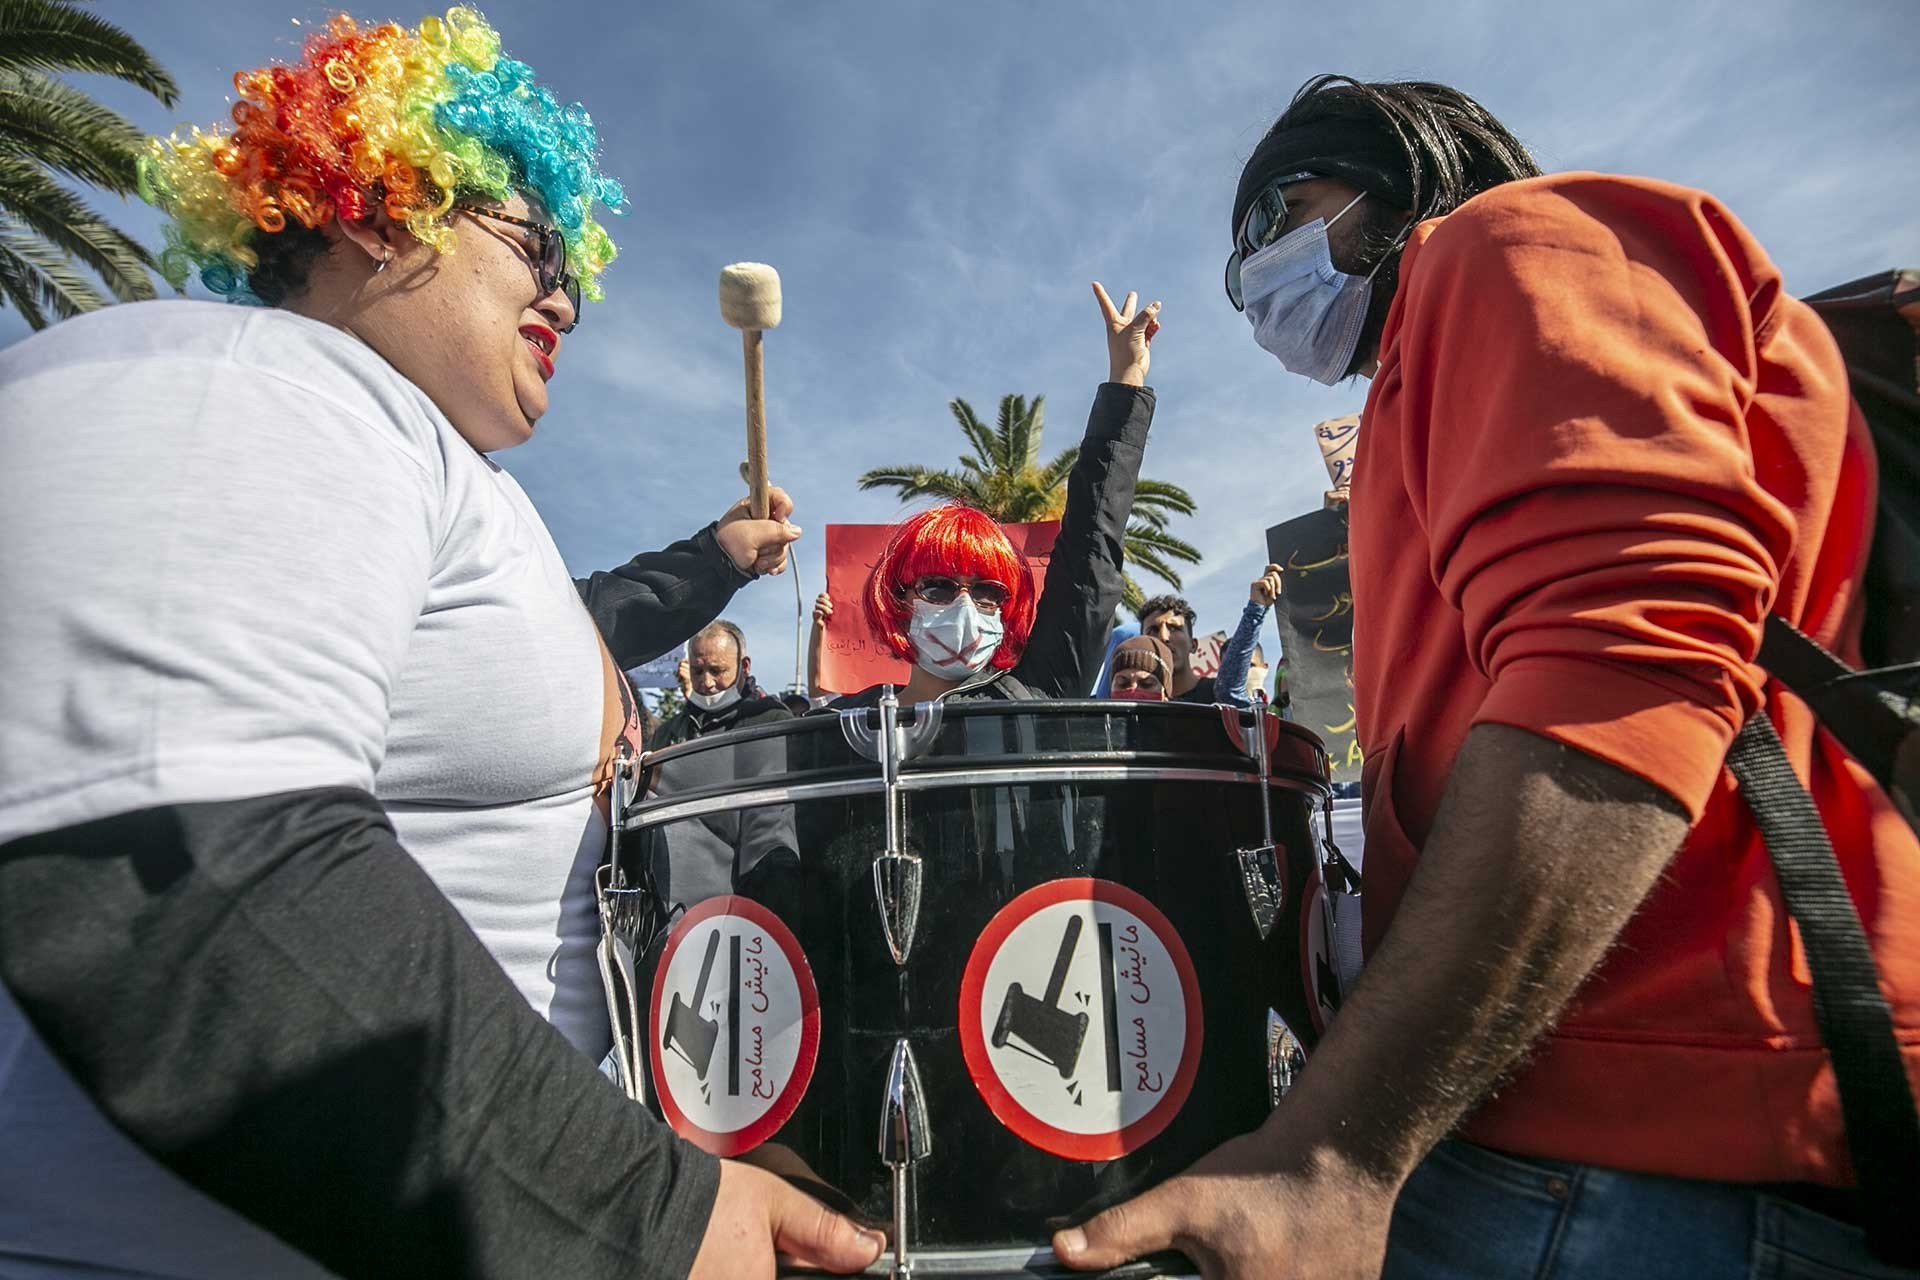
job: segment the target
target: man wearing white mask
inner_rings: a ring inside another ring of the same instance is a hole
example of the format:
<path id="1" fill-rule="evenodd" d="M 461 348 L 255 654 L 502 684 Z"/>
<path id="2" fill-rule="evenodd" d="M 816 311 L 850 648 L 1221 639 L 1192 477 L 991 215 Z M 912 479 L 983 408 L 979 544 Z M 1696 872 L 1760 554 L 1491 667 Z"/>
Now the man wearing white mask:
<path id="1" fill-rule="evenodd" d="M 1056 1237 L 1057 1251 L 1086 1270 L 1176 1245 L 1209 1277 L 1597 1277 L 1916 1276 L 1914 1082 L 1920 1078 L 1920 951 L 1910 945 L 1920 866 L 1915 834 L 1862 763 L 1764 666 L 1785 622 L 1857 667 L 1876 460 L 1834 339 L 1730 210 L 1705 193 L 1646 178 L 1540 171 L 1510 131 L 1465 93 L 1432 83 L 1363 83 L 1329 75 L 1304 86 L 1249 159 L 1232 210 L 1228 295 L 1286 370 L 1323 382 L 1370 377 L 1348 508 L 1356 727 L 1364 753 L 1364 972 L 1290 1090 L 1259 1129 L 1206 1156 L 1191 1171 Z M 1800 805 L 1818 830 L 1774 864 L 1754 809 Z M 1845 1035 L 1830 1041 L 1828 1027 L 1837 951 L 1852 970 Z M 1814 943 L 1816 917 L 1829 944 L 1844 912 L 1854 937 L 1845 949 Z"/>
<path id="2" fill-rule="evenodd" d="M 745 652 L 743 633 L 736 624 L 721 618 L 701 629 L 690 641 L 687 662 L 689 682 L 684 708 L 664 722 L 648 743 L 649 749 L 660 749 L 712 733 L 790 718 L 791 714 L 779 699 L 764 695 L 751 677 L 751 659 Z"/>
<path id="3" fill-rule="evenodd" d="M 1123 589 L 1122 546 L 1155 401 L 1147 379 L 1150 339 L 1158 331 L 1159 302 L 1138 309 L 1133 292 L 1117 309 L 1099 283 L 1093 285 L 1107 331 L 1111 377 L 1099 389 L 1069 482 L 1067 500 L 1042 592 L 1036 598 L 1025 566 L 992 516 L 955 503 L 919 513 L 898 526 L 869 578 L 863 601 L 866 623 L 885 649 L 915 665 L 899 700 L 914 703 L 949 697 L 1015 699 L 1083 697 L 1101 661 Z M 876 686 L 831 702 L 834 709 L 874 705 L 884 686 Z"/>

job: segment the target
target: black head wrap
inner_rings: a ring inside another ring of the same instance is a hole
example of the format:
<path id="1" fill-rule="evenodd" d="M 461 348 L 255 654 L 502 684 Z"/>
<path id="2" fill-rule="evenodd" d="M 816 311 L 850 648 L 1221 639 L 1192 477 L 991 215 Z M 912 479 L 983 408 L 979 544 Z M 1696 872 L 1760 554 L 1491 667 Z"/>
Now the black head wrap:
<path id="1" fill-rule="evenodd" d="M 1262 141 L 1243 169 L 1233 207 L 1229 236 L 1235 235 L 1255 198 L 1271 181 L 1305 171 L 1345 180 L 1361 190 L 1389 201 L 1394 209 L 1413 209 L 1414 197 L 1407 150 L 1391 126 L 1383 120 L 1333 117 L 1273 130 Z M 1430 180 L 1422 188 L 1431 191 Z"/>

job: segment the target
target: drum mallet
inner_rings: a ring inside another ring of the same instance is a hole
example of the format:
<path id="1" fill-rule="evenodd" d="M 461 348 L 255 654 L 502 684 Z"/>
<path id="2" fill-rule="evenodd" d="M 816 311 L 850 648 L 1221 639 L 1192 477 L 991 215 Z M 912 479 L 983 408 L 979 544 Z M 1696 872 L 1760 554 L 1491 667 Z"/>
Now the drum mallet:
<path id="1" fill-rule="evenodd" d="M 747 473 L 750 515 L 756 519 L 769 519 L 770 505 L 767 469 L 762 332 L 778 327 L 782 314 L 781 286 L 777 271 L 769 265 L 747 262 L 725 266 L 719 276 L 719 299 L 722 316 L 728 325 L 742 331 L 746 394 L 747 436 Z"/>

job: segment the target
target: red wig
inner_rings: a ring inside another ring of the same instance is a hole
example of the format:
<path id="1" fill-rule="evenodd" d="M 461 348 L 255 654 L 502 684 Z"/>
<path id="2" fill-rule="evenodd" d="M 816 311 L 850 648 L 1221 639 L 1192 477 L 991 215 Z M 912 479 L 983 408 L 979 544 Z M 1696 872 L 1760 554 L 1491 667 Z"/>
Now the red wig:
<path id="1" fill-rule="evenodd" d="M 965 505 L 949 504 L 920 513 L 896 526 L 864 589 L 867 620 L 875 636 L 899 658 L 912 663 L 915 655 L 907 630 L 912 611 L 907 589 L 918 579 L 931 576 L 991 580 L 1007 588 L 1009 596 L 999 612 L 1005 635 L 990 661 L 992 666 L 1006 671 L 1017 663 L 1028 640 L 1035 616 L 1036 598 L 1028 571 L 998 523 L 985 513 Z"/>

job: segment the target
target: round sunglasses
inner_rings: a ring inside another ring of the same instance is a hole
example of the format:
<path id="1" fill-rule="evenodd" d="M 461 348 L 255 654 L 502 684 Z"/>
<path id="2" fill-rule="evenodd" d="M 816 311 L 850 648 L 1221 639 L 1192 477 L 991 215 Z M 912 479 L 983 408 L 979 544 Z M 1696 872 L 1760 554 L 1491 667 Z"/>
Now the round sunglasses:
<path id="1" fill-rule="evenodd" d="M 997 614 L 1010 597 L 1010 589 L 996 582 L 984 580 L 967 583 L 948 577 L 930 576 L 918 579 L 909 586 L 909 593 L 935 606 L 945 606 L 952 603 L 962 594 L 966 594 L 976 609 L 985 614 Z"/>

